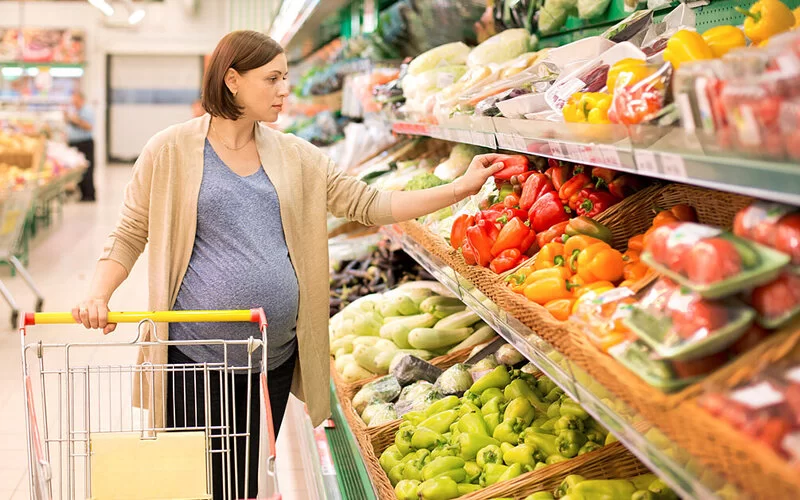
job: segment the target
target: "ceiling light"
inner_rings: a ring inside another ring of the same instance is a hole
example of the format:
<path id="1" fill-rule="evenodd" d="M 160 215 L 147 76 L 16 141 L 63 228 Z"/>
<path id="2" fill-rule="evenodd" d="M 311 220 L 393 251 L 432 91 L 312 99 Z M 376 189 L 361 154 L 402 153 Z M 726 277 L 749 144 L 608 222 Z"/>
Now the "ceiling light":
<path id="1" fill-rule="evenodd" d="M 146 14 L 146 12 L 142 9 L 137 9 L 130 14 L 128 18 L 128 23 L 132 25 L 137 24 L 142 21 Z"/>
<path id="2" fill-rule="evenodd" d="M 21 76 L 23 72 L 23 68 L 18 66 L 6 66 L 8 67 L 3 67 L 1 71 L 3 76 L 9 78 L 15 78 Z"/>
<path id="3" fill-rule="evenodd" d="M 54 67 L 49 70 L 52 77 L 57 78 L 79 78 L 83 76 L 84 72 L 83 68 L 77 67 Z"/>
<path id="4" fill-rule="evenodd" d="M 90 4 L 100 10 L 104 15 L 109 17 L 114 14 L 114 10 L 112 6 L 108 4 L 105 0 L 87 0 Z"/>

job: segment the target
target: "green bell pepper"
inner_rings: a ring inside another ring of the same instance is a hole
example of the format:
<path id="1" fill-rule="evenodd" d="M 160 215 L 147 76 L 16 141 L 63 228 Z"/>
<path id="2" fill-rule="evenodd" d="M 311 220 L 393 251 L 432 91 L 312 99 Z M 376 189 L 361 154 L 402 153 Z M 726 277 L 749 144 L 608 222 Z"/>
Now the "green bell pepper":
<path id="1" fill-rule="evenodd" d="M 419 424 L 418 427 L 427 428 L 437 433 L 442 434 L 449 431 L 452 424 L 455 423 L 459 416 L 457 410 L 446 410 L 429 417 Z"/>
<path id="2" fill-rule="evenodd" d="M 449 477 L 441 476 L 426 481 L 421 484 L 418 491 L 419 500 L 450 500 L 459 496 L 458 483 Z"/>
<path id="3" fill-rule="evenodd" d="M 549 434 L 524 431 L 521 437 L 524 443 L 535 447 L 545 458 L 550 456 L 559 454 L 556 444 L 556 437 Z"/>
<path id="4" fill-rule="evenodd" d="M 569 492 L 570 496 L 595 500 L 629 500 L 636 491 L 635 486 L 630 481 L 624 480 L 586 480 L 572 487 Z"/>
<path id="5" fill-rule="evenodd" d="M 654 493 L 658 496 L 659 500 L 677 500 L 678 498 L 674 491 L 672 491 L 664 481 L 660 479 L 657 479 L 649 485 L 648 488 L 649 491 Z"/>
<path id="6" fill-rule="evenodd" d="M 437 446 L 431 453 L 431 458 L 436 459 L 440 457 L 453 457 L 457 456 L 458 452 L 457 448 L 453 445 L 449 444 L 443 444 Z"/>
<path id="7" fill-rule="evenodd" d="M 504 390 L 505 400 L 510 401 L 517 398 L 522 397 L 528 400 L 532 407 L 536 408 L 537 411 L 542 412 L 546 411 L 548 405 L 540 399 L 538 395 L 533 390 L 528 383 L 521 379 L 518 379 L 511 382 Z"/>
<path id="8" fill-rule="evenodd" d="M 478 452 L 483 448 L 490 445 L 494 445 L 499 447 L 500 442 L 491 437 L 478 434 L 473 434 L 463 433 L 458 436 L 457 445 L 459 449 L 459 456 L 466 461 L 473 460 L 476 458 Z"/>
<path id="9" fill-rule="evenodd" d="M 524 421 L 520 418 L 513 417 L 504 421 L 498 425 L 493 434 L 494 439 L 503 442 L 515 444 L 519 443 L 520 435 L 527 427 Z"/>
<path id="10" fill-rule="evenodd" d="M 495 445 L 489 445 L 479 450 L 476 456 L 476 463 L 483 469 L 489 463 L 494 463 L 498 464 L 503 462 L 503 455 L 499 446 Z"/>
<path id="11" fill-rule="evenodd" d="M 556 417 L 558 418 L 553 418 L 549 419 L 539 427 L 539 432 L 545 433 L 556 434 L 555 427 L 556 423 L 560 417 Z"/>
<path id="12" fill-rule="evenodd" d="M 558 401 L 564 395 L 564 391 L 557 387 L 548 392 L 544 399 L 546 403 L 552 403 Z"/>
<path id="13" fill-rule="evenodd" d="M 594 429 L 590 428 L 584 432 L 586 436 L 589 441 L 599 444 L 603 445 L 607 436 Z"/>
<path id="14" fill-rule="evenodd" d="M 459 415 L 462 417 L 470 413 L 481 413 L 480 408 L 474 404 L 468 401 L 464 401 L 459 408 Z"/>
<path id="15" fill-rule="evenodd" d="M 654 493 L 647 490 L 638 490 L 631 496 L 631 500 L 659 500 L 659 496 Z"/>
<path id="16" fill-rule="evenodd" d="M 567 461 L 570 459 L 568 458 L 558 454 L 553 454 L 555 455 L 551 455 L 546 458 L 546 464 L 548 465 L 552 465 L 561 462 Z"/>
<path id="17" fill-rule="evenodd" d="M 404 473 L 405 465 L 401 463 L 393 467 L 387 474 L 389 479 L 392 486 L 396 486 L 404 477 Z"/>
<path id="18" fill-rule="evenodd" d="M 392 445 L 382 452 L 380 457 L 379 462 L 383 470 L 387 473 L 395 466 L 401 463 L 404 456 L 399 450 L 396 445 Z"/>
<path id="19" fill-rule="evenodd" d="M 561 417 L 555 422 L 554 427 L 554 431 L 558 433 L 565 430 L 575 430 L 581 432 L 583 432 L 585 429 L 584 421 L 574 416 L 565 415 Z"/>
<path id="20" fill-rule="evenodd" d="M 459 428 L 456 427 L 455 429 L 450 432 L 450 436 L 448 439 L 449 444 L 455 443 L 459 435 L 462 433 Z"/>
<path id="21" fill-rule="evenodd" d="M 465 462 L 463 459 L 453 456 L 448 456 L 444 457 L 439 457 L 434 459 L 422 469 L 422 474 L 423 480 L 429 480 L 441 474 L 446 471 L 459 468 L 463 469 Z"/>
<path id="22" fill-rule="evenodd" d="M 541 416 L 537 418 L 531 423 L 529 427 L 532 428 L 537 428 L 539 427 L 550 419 L 550 418 L 545 415 L 546 416 Z"/>
<path id="23" fill-rule="evenodd" d="M 483 488 L 477 484 L 462 484 L 457 484 L 459 495 L 460 496 L 466 495 L 480 490 Z"/>
<path id="24" fill-rule="evenodd" d="M 422 422 L 426 417 L 425 412 L 421 411 L 414 411 L 406 413 L 401 418 L 406 422 L 408 422 L 415 426 Z"/>
<path id="25" fill-rule="evenodd" d="M 561 416 L 572 416 L 576 417 L 580 419 L 587 419 L 589 416 L 587 412 L 576 402 L 569 398 L 567 398 L 562 401 L 560 411 Z"/>
<path id="26" fill-rule="evenodd" d="M 484 416 L 484 420 L 486 424 L 489 435 L 492 435 L 502 420 L 501 414 L 499 412 Z"/>
<path id="27" fill-rule="evenodd" d="M 522 464 L 516 463 L 508 466 L 508 467 L 499 478 L 497 482 L 500 482 L 513 479 L 519 476 L 524 472 Z"/>
<path id="28" fill-rule="evenodd" d="M 582 446 L 578 453 L 579 456 L 588 453 L 598 450 L 602 448 L 602 445 L 596 443 L 592 441 L 588 441 L 587 443 Z"/>
<path id="29" fill-rule="evenodd" d="M 458 428 L 460 432 L 463 432 L 483 435 L 488 436 L 490 435 L 485 421 L 482 414 L 479 412 L 475 412 L 462 416 L 458 422 Z"/>
<path id="30" fill-rule="evenodd" d="M 462 397 L 462 403 L 470 403 L 480 408 L 482 405 L 481 396 L 467 389 Z"/>
<path id="31" fill-rule="evenodd" d="M 498 482 L 500 478 L 509 467 L 501 464 L 489 463 L 484 469 L 479 481 L 479 484 L 483 487 L 488 487 Z"/>
<path id="32" fill-rule="evenodd" d="M 480 394 L 480 398 L 483 405 L 487 404 L 490 401 L 496 397 L 500 397 L 501 401 L 506 401 L 503 390 L 499 388 L 492 387 L 492 388 L 487 389 Z"/>
<path id="33" fill-rule="evenodd" d="M 454 469 L 448 470 L 436 476 L 437 477 L 448 477 L 459 483 L 465 482 L 467 477 L 466 472 L 462 467 L 458 469 Z"/>
<path id="34" fill-rule="evenodd" d="M 482 467 L 477 463 L 473 461 L 469 461 L 464 464 L 464 469 L 466 473 L 466 482 L 473 483 L 478 480 L 482 471 Z"/>
<path id="35" fill-rule="evenodd" d="M 400 453 L 404 456 L 409 454 L 412 450 L 412 445 L 411 441 L 413 434 L 414 436 L 415 428 L 412 426 L 407 426 L 405 427 L 401 427 L 397 432 L 395 438 L 395 444 Z"/>
<path id="36" fill-rule="evenodd" d="M 638 490 L 647 490 L 650 485 L 658 479 L 657 475 L 650 473 L 635 477 L 630 480 Z"/>
<path id="37" fill-rule="evenodd" d="M 544 491 L 538 492 L 527 496 L 523 500 L 555 500 L 555 497 L 549 492 Z"/>
<path id="38" fill-rule="evenodd" d="M 508 420 L 511 418 L 519 418 L 523 420 L 526 426 L 530 425 L 534 418 L 536 411 L 530 403 L 528 399 L 523 396 L 521 396 L 511 400 L 506 407 L 503 418 L 504 420 Z"/>
<path id="39" fill-rule="evenodd" d="M 416 451 L 415 450 L 414 454 L 417 460 L 419 460 L 422 465 L 429 463 L 433 459 L 431 456 L 431 451 L 427 449 L 420 449 Z"/>
<path id="40" fill-rule="evenodd" d="M 440 444 L 446 443 L 447 441 L 441 434 L 424 427 L 418 427 L 414 432 L 411 439 L 411 445 L 415 450 L 424 449 L 431 450 L 435 447 Z"/>
<path id="41" fill-rule="evenodd" d="M 416 458 L 403 465 L 403 473 L 402 478 L 404 479 L 422 481 L 422 469 L 424 466 L 423 459 Z"/>
<path id="42" fill-rule="evenodd" d="M 420 481 L 414 480 L 400 480 L 395 487 L 395 493 L 398 500 L 418 500 L 418 492 L 420 484 Z"/>
<path id="43" fill-rule="evenodd" d="M 532 446 L 522 443 L 503 453 L 503 460 L 505 464 L 510 465 L 517 463 L 524 465 L 536 466 L 536 462 L 534 458 L 534 454 L 537 450 Z"/>
<path id="44" fill-rule="evenodd" d="M 560 483 L 559 487 L 555 490 L 554 495 L 556 498 L 560 498 L 566 495 L 571 491 L 573 487 L 582 482 L 586 481 L 586 478 L 580 475 L 574 474 L 568 476 Z"/>
<path id="45" fill-rule="evenodd" d="M 404 456 L 400 463 L 404 464 L 410 461 L 418 458 L 415 451 L 410 453 Z"/>
<path id="46" fill-rule="evenodd" d="M 551 419 L 552 418 L 560 418 L 561 414 L 560 410 L 561 402 L 556 400 L 555 402 L 551 403 L 546 412 L 547 417 Z"/>
<path id="47" fill-rule="evenodd" d="M 424 411 L 425 417 L 430 417 L 438 414 L 445 411 L 454 409 L 462 402 L 459 398 L 453 395 L 450 395 L 434 402 Z"/>
<path id="48" fill-rule="evenodd" d="M 545 395 L 558 387 L 552 380 L 545 376 L 541 376 L 543 377 L 538 378 L 536 384 L 537 389 L 540 393 Z"/>
<path id="49" fill-rule="evenodd" d="M 497 388 L 501 389 L 508 385 L 511 381 L 510 375 L 504 365 L 499 365 L 496 368 L 479 379 L 470 387 L 469 391 L 478 394 L 490 388 Z"/>
<path id="50" fill-rule="evenodd" d="M 534 467 L 534 471 L 537 471 L 550 465 L 545 462 L 537 462 L 535 466 Z"/>
<path id="51" fill-rule="evenodd" d="M 583 445 L 585 445 L 587 441 L 586 437 L 582 432 L 567 430 L 559 433 L 555 441 L 558 453 L 568 458 L 572 458 L 576 456 Z"/>
<path id="52" fill-rule="evenodd" d="M 486 404 L 481 408 L 481 413 L 485 416 L 494 413 L 498 413 L 503 414 L 507 404 L 503 397 L 495 397 Z"/>
<path id="53" fill-rule="evenodd" d="M 605 445 L 609 445 L 615 442 L 618 442 L 618 440 L 614 434 L 610 433 L 608 433 L 605 439 L 604 444 Z"/>

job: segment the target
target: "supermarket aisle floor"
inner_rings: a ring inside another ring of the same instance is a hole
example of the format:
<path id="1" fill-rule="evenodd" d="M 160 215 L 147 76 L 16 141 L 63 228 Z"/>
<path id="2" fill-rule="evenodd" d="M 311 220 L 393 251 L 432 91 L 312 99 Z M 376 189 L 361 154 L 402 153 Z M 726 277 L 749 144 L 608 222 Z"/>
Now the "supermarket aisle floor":
<path id="1" fill-rule="evenodd" d="M 97 256 L 107 235 L 115 224 L 123 188 L 130 174 L 130 167 L 117 166 L 99 170 L 95 176 L 100 200 L 94 204 L 68 203 L 64 209 L 63 219 L 38 235 L 32 246 L 29 270 L 45 297 L 45 311 L 68 311 L 87 289 Z M 26 452 L 19 336 L 10 326 L 10 312 L 7 305 L 0 301 L 0 500 L 28 498 L 26 466 Z M 296 400 L 288 409 L 278 446 L 278 468 L 282 492 L 288 500 L 310 498 L 303 472 L 303 463 L 297 446 L 303 407 Z M 41 340 L 46 342 L 132 340 L 135 336 L 135 326 L 122 324 L 112 338 L 71 326 L 38 326 L 31 330 L 28 341 Z M 136 265 L 131 275 L 113 297 L 111 307 L 119 310 L 146 310 L 147 303 L 146 254 Z M 35 298 L 19 277 L 11 278 L 7 269 L 1 268 L 0 277 L 10 290 L 23 310 L 32 310 Z M 127 365 L 135 363 L 134 350 L 113 350 L 101 347 L 90 348 L 84 355 L 91 358 Z"/>

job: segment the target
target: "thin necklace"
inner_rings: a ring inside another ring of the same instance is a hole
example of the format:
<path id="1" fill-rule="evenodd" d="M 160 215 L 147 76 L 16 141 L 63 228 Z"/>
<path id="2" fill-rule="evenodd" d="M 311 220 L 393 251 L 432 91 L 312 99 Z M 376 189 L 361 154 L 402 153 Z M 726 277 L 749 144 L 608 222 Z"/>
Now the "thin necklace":
<path id="1" fill-rule="evenodd" d="M 237 151 L 242 149 L 249 144 L 249 142 L 254 138 L 254 133 L 241 147 L 232 147 L 227 145 L 221 135 L 216 129 L 212 121 L 210 124 L 212 129 L 217 136 L 221 143 L 228 149 L 233 151 Z"/>

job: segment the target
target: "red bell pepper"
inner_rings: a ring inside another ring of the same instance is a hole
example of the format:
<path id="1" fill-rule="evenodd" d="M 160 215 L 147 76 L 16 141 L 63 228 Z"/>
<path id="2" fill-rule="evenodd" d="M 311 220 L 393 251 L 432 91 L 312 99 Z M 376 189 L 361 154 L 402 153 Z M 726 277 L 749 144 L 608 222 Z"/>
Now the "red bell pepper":
<path id="1" fill-rule="evenodd" d="M 477 259 L 476 254 L 474 249 L 468 239 L 465 235 L 465 239 L 461 248 L 461 251 L 465 261 L 469 265 L 477 265 Z"/>
<path id="2" fill-rule="evenodd" d="M 451 246 L 455 249 L 459 249 L 462 245 L 466 236 L 466 229 L 474 224 L 474 216 L 463 214 L 455 220 L 451 229 L 450 242 Z"/>
<path id="3" fill-rule="evenodd" d="M 528 220 L 528 211 L 515 208 L 506 208 L 496 220 L 499 224 L 504 225 L 506 224 L 515 217 L 520 218 L 524 222 Z"/>
<path id="4" fill-rule="evenodd" d="M 599 167 L 593 167 L 591 171 L 591 177 L 597 179 L 596 187 L 600 188 L 601 187 L 606 186 L 611 183 L 614 179 L 619 173 L 616 171 L 610 169 Z"/>
<path id="5" fill-rule="evenodd" d="M 494 174 L 494 179 L 499 180 L 510 181 L 511 177 L 528 171 L 529 167 L 529 161 L 527 157 L 522 155 L 504 155 L 497 160 L 503 163 L 504 165 L 503 169 Z"/>
<path id="6" fill-rule="evenodd" d="M 569 221 L 567 220 L 554 225 L 545 231 L 541 232 L 536 235 L 536 241 L 539 248 L 543 247 L 546 244 L 555 241 L 561 241 L 562 236 L 565 234 Z"/>
<path id="7" fill-rule="evenodd" d="M 538 199 L 531 208 L 529 212 L 529 219 L 531 222 L 531 228 L 538 233 L 545 231 L 556 224 L 569 220 L 569 216 L 566 212 L 563 203 L 559 200 L 559 196 L 553 191 L 545 194 Z"/>
<path id="8" fill-rule="evenodd" d="M 522 241 L 519 248 L 522 254 L 531 257 L 538 251 L 539 247 L 536 243 L 537 239 L 536 240 L 537 234 L 532 230 L 530 230 L 527 237 Z"/>
<path id="9" fill-rule="evenodd" d="M 557 160 L 550 159 L 549 162 L 550 167 L 545 171 L 545 175 L 551 180 L 552 184 L 556 191 L 559 191 L 562 185 L 568 181 L 572 176 L 572 169 L 570 165 Z"/>
<path id="10" fill-rule="evenodd" d="M 594 217 L 620 201 L 620 199 L 610 193 L 603 191 L 599 191 L 592 188 L 585 188 L 580 193 L 576 209 L 578 216 Z"/>
<path id="11" fill-rule="evenodd" d="M 492 245 L 492 239 L 483 231 L 481 226 L 474 226 L 467 229 L 466 237 L 474 252 L 476 263 L 483 267 L 487 267 L 490 263 L 492 259 L 492 255 L 491 251 Z"/>
<path id="12" fill-rule="evenodd" d="M 524 210 L 529 210 L 536 200 L 541 197 L 544 193 L 554 190 L 553 185 L 548 177 L 544 174 L 538 173 L 534 173 L 533 175 L 529 176 L 524 185 L 520 199 L 520 208 Z"/>
<path id="13" fill-rule="evenodd" d="M 511 208 L 518 207 L 519 205 L 520 197 L 515 193 L 513 193 L 505 197 L 503 201 L 503 205 L 507 208 Z"/>
<path id="14" fill-rule="evenodd" d="M 591 185 L 591 177 L 585 173 L 581 172 L 575 175 L 569 180 L 561 186 L 558 193 L 561 200 L 565 203 L 569 201 L 573 195 L 579 193 L 582 189 Z"/>
<path id="15" fill-rule="evenodd" d="M 520 218 L 514 217 L 503 227 L 491 249 L 491 253 L 495 257 L 504 251 L 513 248 L 519 249 L 522 243 L 531 231 L 523 222 Z"/>
<path id="16" fill-rule="evenodd" d="M 496 218 L 493 222 L 487 219 L 479 220 L 476 225 L 481 228 L 482 232 L 489 238 L 492 244 L 496 239 L 499 234 L 500 230 L 500 225 L 496 222 Z"/>
<path id="17" fill-rule="evenodd" d="M 523 259 L 522 255 L 519 249 L 515 248 L 510 248 L 512 249 L 505 250 L 492 260 L 489 267 L 495 273 L 499 274 L 512 269 L 521 263 Z"/>
<path id="18" fill-rule="evenodd" d="M 634 193 L 644 187 L 644 181 L 640 178 L 633 175 L 625 174 L 616 178 L 608 184 L 608 191 L 619 198 L 624 198 Z"/>

